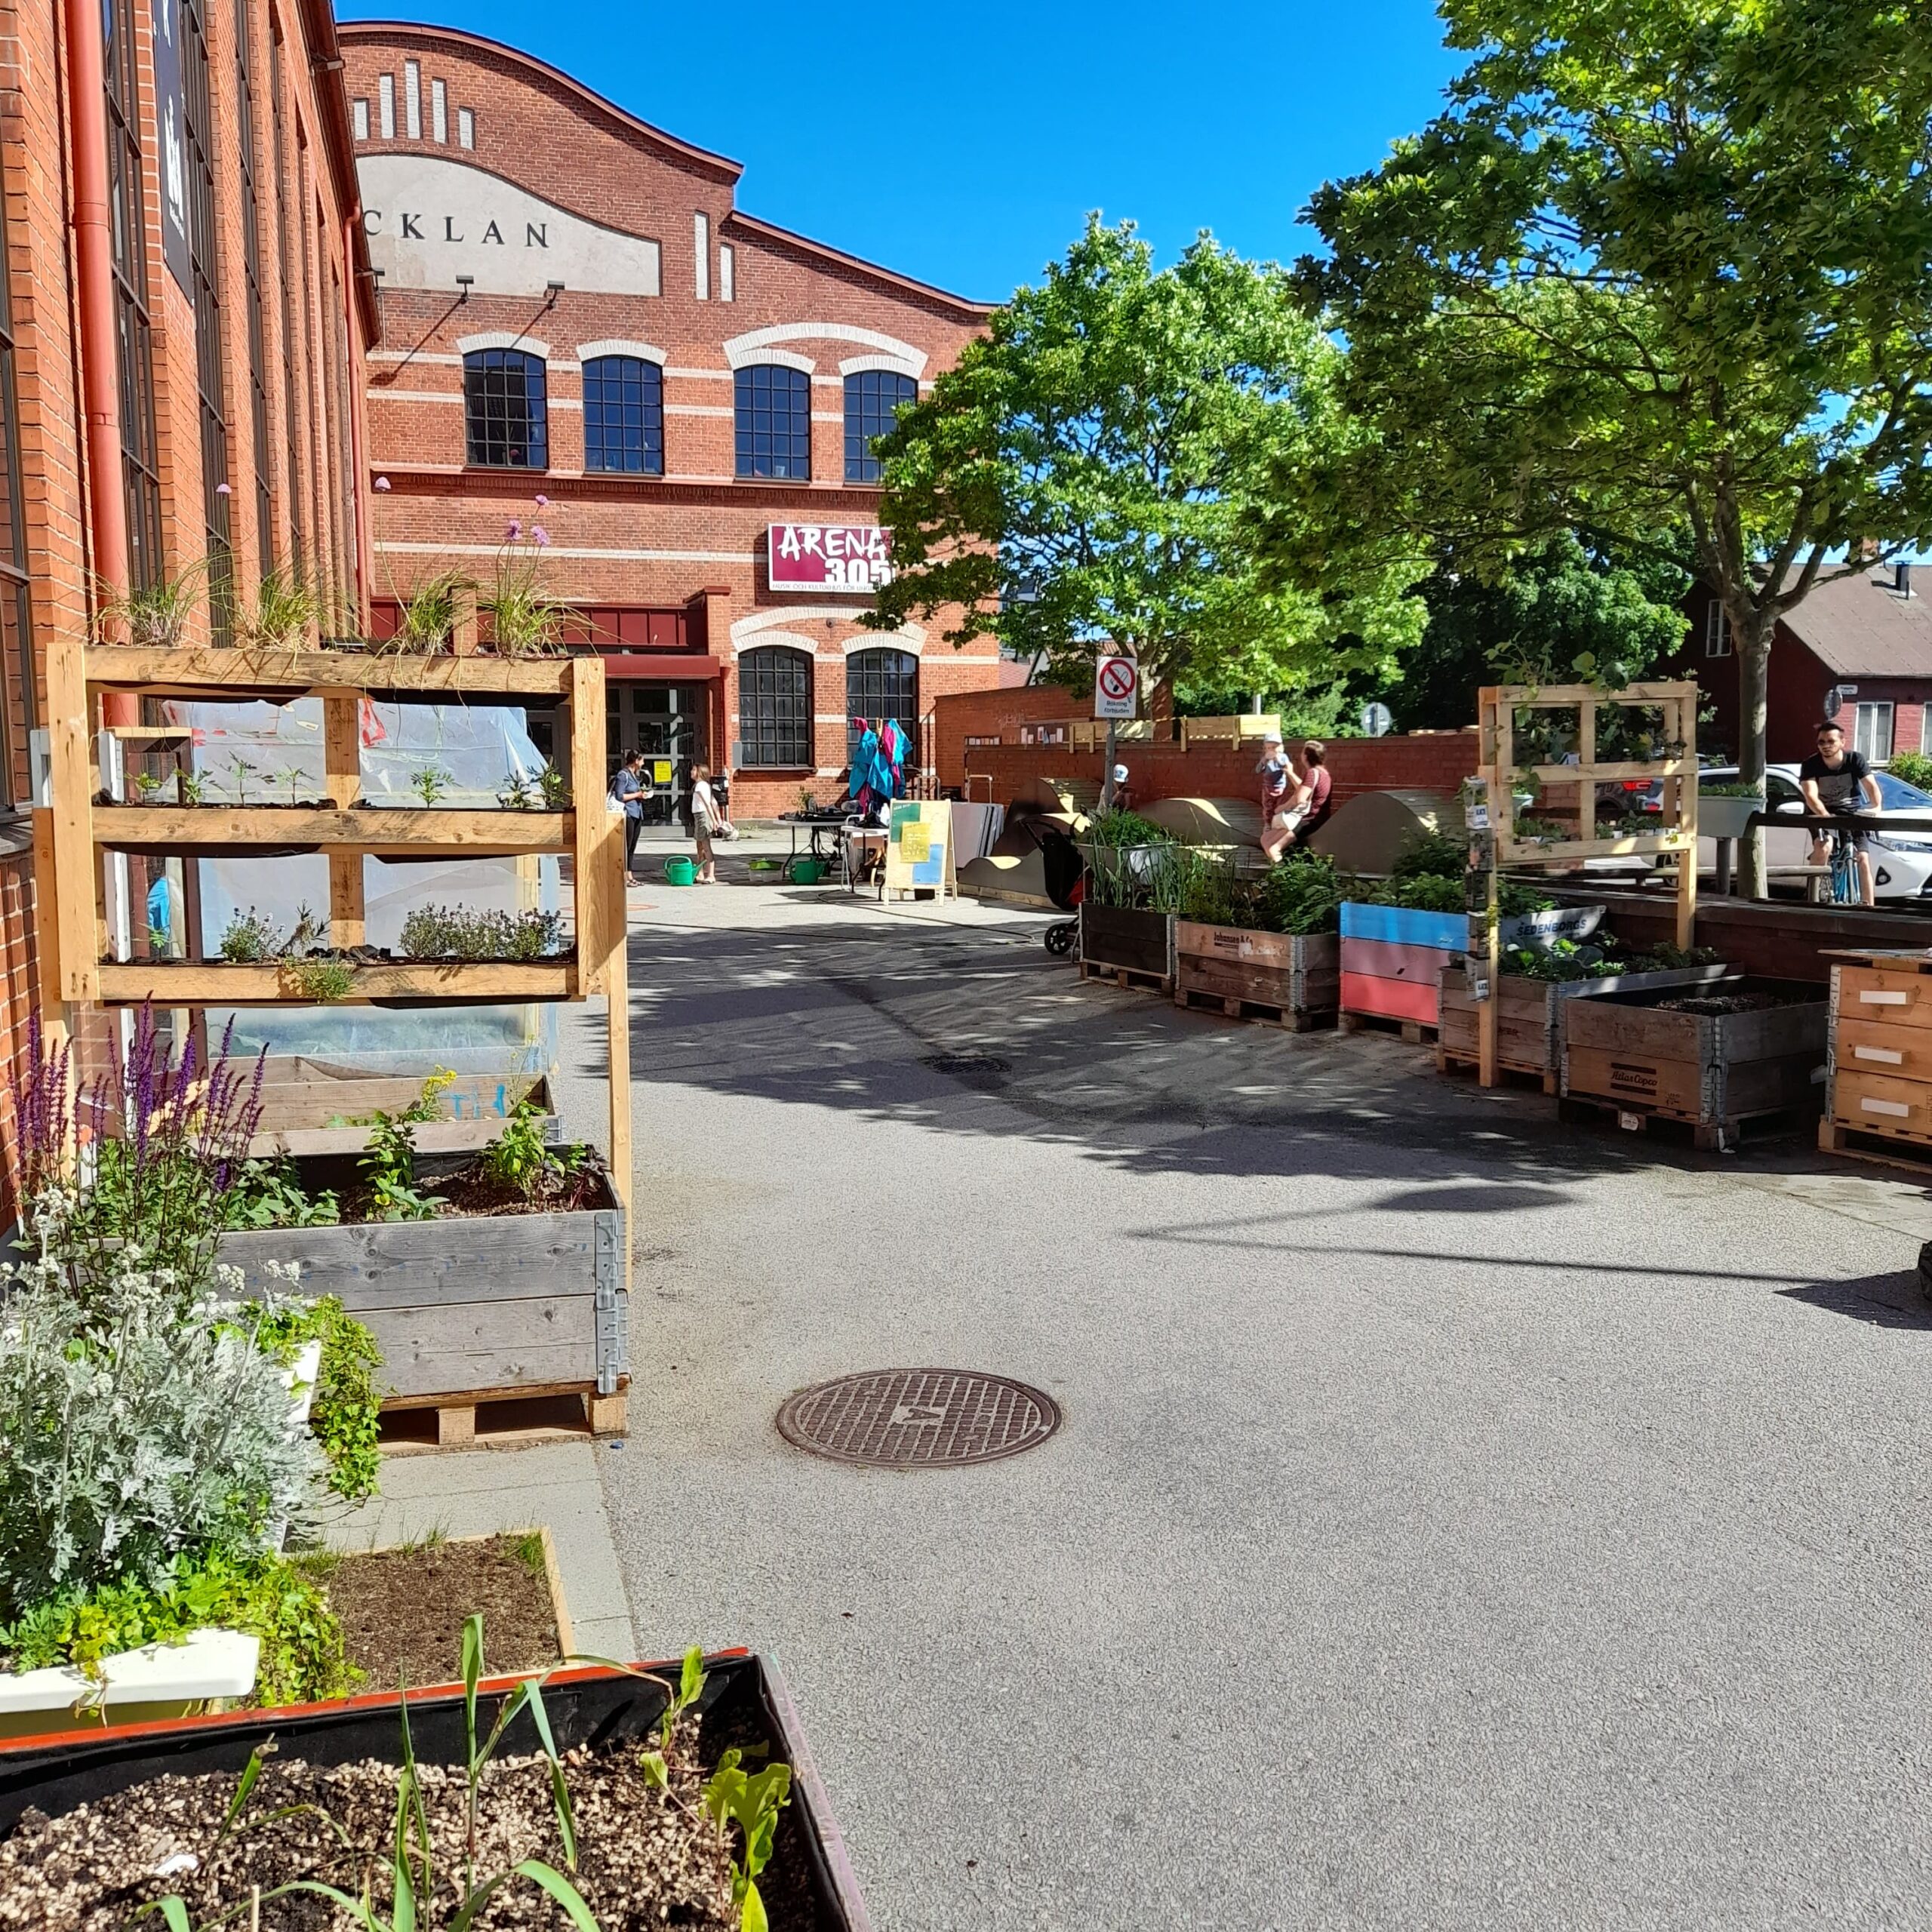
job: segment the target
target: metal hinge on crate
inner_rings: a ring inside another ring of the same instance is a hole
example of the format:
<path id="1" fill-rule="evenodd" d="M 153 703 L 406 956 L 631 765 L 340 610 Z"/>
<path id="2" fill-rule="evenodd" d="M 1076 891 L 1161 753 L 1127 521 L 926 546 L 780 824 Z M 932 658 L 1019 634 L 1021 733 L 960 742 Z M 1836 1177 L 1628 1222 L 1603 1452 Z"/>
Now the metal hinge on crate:
<path id="1" fill-rule="evenodd" d="M 595 1356 L 598 1392 L 603 1395 L 614 1394 L 627 1369 L 627 1296 L 622 1286 L 621 1241 L 624 1223 L 622 1214 L 607 1212 L 598 1214 L 595 1226 Z"/>

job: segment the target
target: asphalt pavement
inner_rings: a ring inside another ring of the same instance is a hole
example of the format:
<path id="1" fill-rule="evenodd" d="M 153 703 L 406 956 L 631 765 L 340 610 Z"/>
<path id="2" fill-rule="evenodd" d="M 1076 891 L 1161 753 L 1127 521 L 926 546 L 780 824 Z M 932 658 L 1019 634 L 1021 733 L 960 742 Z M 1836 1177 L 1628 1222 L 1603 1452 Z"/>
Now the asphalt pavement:
<path id="1" fill-rule="evenodd" d="M 635 1156 L 630 1440 L 596 1452 L 636 1632 L 646 1655 L 742 1643 L 775 1654 L 789 1678 L 880 1932 L 1367 1928 L 1924 1927 L 1932 1924 L 1931 1323 L 1912 1274 L 1932 1198 L 1911 1179 L 1786 1148 L 1726 1158 L 1556 1121 L 1552 1102 L 1437 1075 L 1427 1051 L 1383 1036 L 1296 1035 L 1182 1014 L 1152 996 L 1084 986 L 1039 945 L 1040 918 L 987 908 L 887 909 L 832 891 L 733 884 L 632 894 Z M 774 1426 L 788 1392 L 841 1373 L 924 1364 L 997 1371 L 1048 1390 L 1066 1414 L 1054 1440 L 1013 1460 L 953 1472 L 864 1472 L 801 1454 Z M 573 1106 L 595 1123 L 601 1027 L 568 1032 Z M 960 1077 L 928 1063 L 963 1051 L 1007 1063 Z"/>

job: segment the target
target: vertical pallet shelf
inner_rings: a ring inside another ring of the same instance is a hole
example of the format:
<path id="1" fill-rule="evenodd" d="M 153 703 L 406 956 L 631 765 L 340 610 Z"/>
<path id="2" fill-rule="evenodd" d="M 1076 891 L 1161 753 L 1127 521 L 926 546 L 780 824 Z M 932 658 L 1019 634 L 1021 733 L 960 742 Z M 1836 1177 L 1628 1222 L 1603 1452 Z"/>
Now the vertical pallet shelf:
<path id="1" fill-rule="evenodd" d="M 607 1000 L 611 1198 L 583 1213 L 267 1232 L 226 1236 L 222 1252 L 257 1278 L 267 1258 L 300 1258 L 307 1293 L 336 1294 L 377 1333 L 398 1408 L 435 1409 L 439 1441 L 473 1434 L 478 1404 L 573 1393 L 599 1433 L 623 1427 L 630 1241 L 625 1224 L 632 1138 L 622 825 L 604 810 L 605 670 L 594 655 L 512 660 L 481 656 L 383 657 L 345 651 L 260 651 L 105 645 L 56 651 L 49 661 L 51 800 L 36 838 L 52 862 L 39 872 L 38 933 L 45 1021 L 70 1032 L 87 1011 L 152 1002 L 173 1008 L 309 1004 L 279 964 L 110 961 L 103 857 L 114 850 L 162 851 L 186 860 L 304 849 L 328 859 L 331 947 L 345 951 L 365 943 L 365 857 L 569 857 L 574 878 L 575 945 L 571 956 L 520 964 L 396 961 L 356 964 L 346 1004 L 394 1000 L 466 1004 Z M 95 733 L 105 692 L 223 703 L 318 698 L 322 705 L 327 804 L 309 808 L 100 804 L 95 800 Z M 534 812 L 360 806 L 360 705 L 371 698 L 404 703 L 533 702 L 566 707 L 570 808 Z"/>
<path id="2" fill-rule="evenodd" d="M 1484 687 L 1478 694 L 1479 781 L 1484 789 L 1494 853 L 1487 930 L 1489 997 L 1479 1004 L 1478 1062 L 1481 1084 L 1492 1087 L 1498 1078 L 1500 961 L 1497 900 L 1497 873 L 1506 865 L 1549 865 L 1607 857 L 1675 859 L 1677 946 L 1687 950 L 1694 944 L 1697 872 L 1697 685 L 1681 681 L 1632 685 L 1613 692 L 1593 685 Z M 1637 780 L 1662 781 L 1657 830 L 1595 837 L 1597 787 Z M 1576 792 L 1579 835 L 1573 840 L 1519 837 L 1515 829 L 1515 791 L 1521 778 L 1534 779 L 1540 788 Z M 1577 713 L 1576 762 L 1518 765 L 1514 740 L 1518 712 L 1571 710 Z M 1599 714 L 1620 706 L 1660 712 L 1664 756 L 1652 759 L 1598 760 Z"/>

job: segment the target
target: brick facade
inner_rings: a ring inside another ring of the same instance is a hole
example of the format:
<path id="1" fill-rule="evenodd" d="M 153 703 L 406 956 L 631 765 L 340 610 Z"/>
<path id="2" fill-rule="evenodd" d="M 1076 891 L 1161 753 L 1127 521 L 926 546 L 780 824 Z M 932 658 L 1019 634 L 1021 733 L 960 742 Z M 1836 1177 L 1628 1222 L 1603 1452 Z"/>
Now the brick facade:
<path id="1" fill-rule="evenodd" d="M 854 362 L 931 382 L 984 322 L 986 309 L 772 227 L 736 208 L 737 165 L 661 134 L 528 57 L 459 32 L 388 24 L 342 28 L 372 250 L 384 275 L 383 347 L 372 356 L 368 401 L 376 495 L 377 596 L 398 600 L 424 577 L 453 568 L 490 580 L 511 523 L 544 527 L 543 587 L 586 613 L 587 632 L 613 653 L 612 690 L 628 681 L 619 652 L 648 651 L 648 684 L 701 694 L 695 738 L 715 767 L 747 735 L 739 669 L 747 651 L 796 652 L 810 663 L 811 757 L 782 767 L 743 763 L 733 773 L 733 810 L 744 817 L 783 811 L 845 764 L 848 658 L 854 651 L 894 648 L 916 658 L 920 709 L 941 694 L 995 685 L 999 664 L 990 638 L 955 653 L 932 628 L 888 638 L 858 626 L 865 594 L 803 596 L 769 588 L 765 531 L 772 522 L 876 526 L 878 489 L 845 480 L 844 383 Z M 494 347 L 541 357 L 546 391 L 547 460 L 541 468 L 487 468 L 466 462 L 464 354 Z M 657 365 L 662 399 L 662 475 L 586 471 L 583 361 L 616 352 Z M 755 363 L 804 372 L 809 383 L 810 474 L 777 481 L 736 475 L 734 371 Z"/>
<path id="2" fill-rule="evenodd" d="M 152 492 L 158 549 L 137 545 L 137 571 L 178 572 L 204 563 L 211 502 L 226 518 L 235 593 L 246 604 L 265 566 L 295 567 L 327 592 L 340 627 L 359 630 L 366 620 L 365 535 L 353 411 L 376 310 L 361 234 L 332 18 L 324 0 L 198 0 L 191 14 L 206 51 L 206 127 L 212 194 L 196 231 L 198 257 L 209 271 L 220 347 L 203 358 L 195 303 L 171 270 L 163 235 L 165 195 L 151 0 L 122 0 L 69 14 L 82 0 L 15 0 L 0 6 L 0 167 L 12 358 L 11 471 L 29 593 L 26 638 L 8 636 L 0 796 L 0 1076 L 18 1071 L 29 1014 L 41 1009 L 38 932 L 52 933 L 53 881 L 33 855 L 43 831 L 30 802 L 29 739 L 48 721 L 48 666 L 77 650 L 96 609 L 95 582 L 108 572 L 92 506 L 84 358 L 88 298 L 75 170 L 109 139 L 104 98 L 75 90 L 75 38 L 106 16 L 109 72 L 123 76 L 140 201 L 126 271 L 144 289 L 151 366 Z M 203 375 L 224 435 L 205 436 Z M 9 1102 L 0 1087 L 0 1141 L 11 1128 Z M 204 448 L 223 461 L 221 475 L 205 475 Z M 210 635 L 204 607 L 190 635 Z M 0 528 L 0 593 L 8 559 Z M 108 378 L 122 406 L 118 368 Z"/>

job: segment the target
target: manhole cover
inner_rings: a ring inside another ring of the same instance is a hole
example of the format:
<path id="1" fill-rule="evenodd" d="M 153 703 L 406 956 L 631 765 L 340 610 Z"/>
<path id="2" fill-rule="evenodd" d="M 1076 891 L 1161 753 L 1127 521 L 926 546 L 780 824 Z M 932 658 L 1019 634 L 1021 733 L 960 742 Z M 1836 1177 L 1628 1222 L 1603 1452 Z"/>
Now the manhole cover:
<path id="1" fill-rule="evenodd" d="M 777 1420 L 782 1435 L 797 1447 L 830 1459 L 872 1466 L 905 1469 L 985 1463 L 1017 1454 L 1045 1441 L 1058 1428 L 1061 1414 L 1051 1398 L 1041 1392 L 997 1374 L 927 1368 L 884 1371 L 840 1378 L 795 1392 L 782 1405 Z"/>
<path id="2" fill-rule="evenodd" d="M 940 1072 L 956 1075 L 979 1075 L 1002 1073 L 1010 1070 L 1008 1060 L 989 1054 L 970 1051 L 943 1052 L 925 1057 L 921 1063 Z"/>

